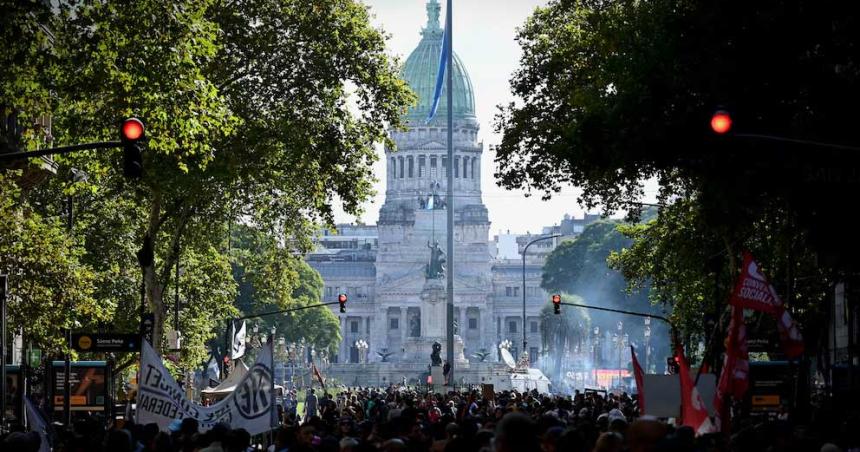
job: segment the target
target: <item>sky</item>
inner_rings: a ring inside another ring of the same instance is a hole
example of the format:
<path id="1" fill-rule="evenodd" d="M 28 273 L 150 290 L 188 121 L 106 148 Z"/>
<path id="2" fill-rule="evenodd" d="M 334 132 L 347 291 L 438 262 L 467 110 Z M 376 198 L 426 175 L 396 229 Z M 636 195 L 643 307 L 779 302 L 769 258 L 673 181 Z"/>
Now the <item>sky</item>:
<path id="1" fill-rule="evenodd" d="M 527 199 L 522 191 L 509 191 L 497 186 L 494 175 L 496 169 L 494 153 L 489 150 L 489 145 L 499 144 L 501 137 L 493 132 L 493 121 L 498 105 L 513 101 L 509 87 L 509 78 L 518 66 L 521 51 L 515 40 L 516 31 L 536 7 L 546 5 L 546 0 L 454 0 L 454 49 L 465 65 L 474 86 L 476 101 L 476 114 L 480 124 L 479 140 L 484 142 L 484 154 L 481 165 L 483 200 L 488 209 L 491 223 L 490 234 L 540 232 L 542 227 L 558 224 L 566 213 L 581 218 L 585 211 L 577 204 L 579 190 L 573 187 L 565 189 L 548 201 L 541 201 L 539 192 Z M 404 61 L 420 41 L 420 30 L 426 23 L 426 0 L 363 0 L 370 8 L 373 24 L 389 35 L 388 44 L 389 52 Z M 383 158 L 374 167 L 378 182 L 375 187 L 377 194 L 373 200 L 365 205 L 361 221 L 370 224 L 376 223 L 379 209 L 384 201 L 385 164 Z M 336 216 L 337 222 L 354 223 L 355 217 L 339 212 Z M 443 6 L 442 17 L 443 21 L 445 0 L 440 0 Z"/>

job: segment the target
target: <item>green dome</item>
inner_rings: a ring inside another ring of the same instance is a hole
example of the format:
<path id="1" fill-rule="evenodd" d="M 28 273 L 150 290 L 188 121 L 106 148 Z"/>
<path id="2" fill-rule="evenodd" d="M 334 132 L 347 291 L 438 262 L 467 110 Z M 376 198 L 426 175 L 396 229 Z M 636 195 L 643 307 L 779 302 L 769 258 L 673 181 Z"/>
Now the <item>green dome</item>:
<path id="1" fill-rule="evenodd" d="M 424 123 L 430 111 L 432 104 L 443 41 L 443 32 L 439 22 L 439 15 L 441 7 L 436 0 L 430 0 L 427 5 L 428 19 L 427 26 L 422 32 L 422 38 L 416 49 L 408 57 L 400 74 L 408 83 L 418 97 L 418 105 L 408 111 L 407 119 L 414 122 Z M 474 95 L 473 86 L 462 62 L 455 52 L 453 59 L 454 70 L 453 75 L 453 100 L 454 108 L 453 113 L 455 119 L 471 119 L 475 118 Z M 447 80 L 445 81 L 436 115 L 432 122 L 437 123 L 445 121 L 447 116 Z"/>

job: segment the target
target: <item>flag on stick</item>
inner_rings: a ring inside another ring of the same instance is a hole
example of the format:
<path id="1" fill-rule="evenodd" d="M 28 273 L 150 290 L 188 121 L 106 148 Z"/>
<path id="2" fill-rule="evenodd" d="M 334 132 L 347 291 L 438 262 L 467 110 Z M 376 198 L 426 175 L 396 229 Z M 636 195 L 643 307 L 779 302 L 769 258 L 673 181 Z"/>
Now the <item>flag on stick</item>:
<path id="1" fill-rule="evenodd" d="M 768 313 L 776 319 L 779 333 L 785 354 L 790 358 L 796 357 L 803 353 L 804 348 L 803 339 L 799 329 L 772 285 L 768 281 L 764 274 L 760 272 L 760 267 L 751 254 L 745 251 L 743 255 L 743 263 L 742 270 L 730 300 L 731 305 L 738 308 L 749 309 Z"/>
<path id="2" fill-rule="evenodd" d="M 733 306 L 728 336 L 726 340 L 726 352 L 723 365 L 714 400 L 714 405 L 720 428 L 724 432 L 729 430 L 730 415 L 727 400 L 730 396 L 737 400 L 742 398 L 748 387 L 749 360 L 746 336 L 746 327 L 744 321 L 742 308 Z"/>
<path id="3" fill-rule="evenodd" d="M 682 408 L 682 421 L 683 425 L 689 426 L 695 431 L 697 435 L 711 433 L 715 432 L 716 430 L 710 420 L 707 409 L 702 400 L 701 395 L 691 379 L 689 366 L 683 352 L 682 348 L 679 343 L 676 347 L 676 354 L 679 359 L 680 370 L 679 374 L 680 380 Z"/>
<path id="4" fill-rule="evenodd" d="M 633 345 L 630 345 L 631 356 L 635 379 L 637 387 L 637 402 L 640 415 L 645 414 L 644 393 L 644 372 L 637 358 Z"/>

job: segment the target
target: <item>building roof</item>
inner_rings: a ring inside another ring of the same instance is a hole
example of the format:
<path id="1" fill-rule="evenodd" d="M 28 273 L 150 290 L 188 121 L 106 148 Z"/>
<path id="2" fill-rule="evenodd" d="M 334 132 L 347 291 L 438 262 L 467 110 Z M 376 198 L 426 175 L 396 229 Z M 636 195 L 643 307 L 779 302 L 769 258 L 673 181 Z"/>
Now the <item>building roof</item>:
<path id="1" fill-rule="evenodd" d="M 401 76 L 406 80 L 419 99 L 418 105 L 408 111 L 407 118 L 411 121 L 423 124 L 429 114 L 433 100 L 443 41 L 443 30 L 440 26 L 439 19 L 441 8 L 437 0 L 430 0 L 427 4 L 428 23 L 422 32 L 422 38 L 415 50 L 409 55 L 401 72 Z M 454 88 L 453 97 L 455 119 L 475 118 L 474 92 L 471 80 L 462 62 L 455 52 L 453 56 L 453 84 Z M 443 123 L 446 117 L 447 105 L 447 85 L 442 90 L 441 99 L 437 110 L 438 114 L 431 123 Z"/>

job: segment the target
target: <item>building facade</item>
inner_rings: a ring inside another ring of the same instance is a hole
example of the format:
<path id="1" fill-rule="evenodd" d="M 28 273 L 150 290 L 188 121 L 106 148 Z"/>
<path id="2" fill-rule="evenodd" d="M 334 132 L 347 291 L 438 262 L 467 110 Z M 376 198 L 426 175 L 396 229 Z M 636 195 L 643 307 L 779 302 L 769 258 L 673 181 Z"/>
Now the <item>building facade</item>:
<path id="1" fill-rule="evenodd" d="M 341 328 L 344 339 L 335 361 L 339 363 L 427 363 L 433 342 L 445 343 L 444 279 L 428 276 L 433 247 L 444 251 L 447 238 L 445 197 L 448 171 L 454 171 L 454 231 L 455 250 L 453 261 L 457 360 L 462 364 L 476 361 L 475 352 L 490 352 L 487 362 L 498 360 L 498 344 L 507 339 L 513 344 L 511 352 L 521 352 L 524 328 L 534 357 L 540 346 L 539 312 L 548 302 L 548 296 L 539 287 L 542 260 L 528 260 L 526 271 L 526 322 L 523 326 L 522 263 L 519 259 L 497 259 L 489 235 L 490 221 L 481 194 L 481 169 L 484 147 L 478 136 L 480 128 L 475 114 L 473 85 L 462 61 L 455 54 L 453 69 L 454 162 L 447 160 L 447 92 L 443 91 L 437 117 L 427 123 L 441 51 L 443 31 L 439 23 L 440 5 L 433 0 L 427 3 L 427 24 L 421 32 L 421 41 L 406 61 L 401 74 L 419 96 L 419 103 L 406 114 L 407 130 L 391 132 L 397 149 L 385 149 L 387 171 L 385 197 L 376 226 L 340 225 L 336 234 L 324 233 L 319 236 L 317 250 L 306 258 L 323 276 L 325 301 L 335 301 L 340 292 L 349 295 L 347 314 L 341 315 Z M 370 345 L 367 349 L 357 346 L 360 340 Z"/>

